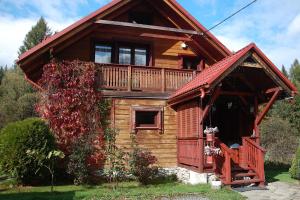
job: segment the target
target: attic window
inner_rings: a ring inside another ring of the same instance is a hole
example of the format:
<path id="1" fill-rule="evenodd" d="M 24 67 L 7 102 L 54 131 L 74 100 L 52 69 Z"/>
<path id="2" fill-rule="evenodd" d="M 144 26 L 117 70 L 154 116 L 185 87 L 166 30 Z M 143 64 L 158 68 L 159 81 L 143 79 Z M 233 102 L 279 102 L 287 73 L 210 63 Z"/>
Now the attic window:
<path id="1" fill-rule="evenodd" d="M 132 12 L 130 13 L 129 14 L 129 22 L 133 23 L 138 24 L 153 25 L 153 17 L 151 13 L 139 12 Z"/>

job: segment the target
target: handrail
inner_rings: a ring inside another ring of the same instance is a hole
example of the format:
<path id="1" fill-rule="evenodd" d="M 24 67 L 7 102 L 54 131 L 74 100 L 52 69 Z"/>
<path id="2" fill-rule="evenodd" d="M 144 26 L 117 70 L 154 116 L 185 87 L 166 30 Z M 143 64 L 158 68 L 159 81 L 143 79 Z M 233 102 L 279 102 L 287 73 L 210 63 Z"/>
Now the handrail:
<path id="1" fill-rule="evenodd" d="M 261 147 L 248 137 L 244 137 L 243 140 L 243 145 L 245 149 L 246 157 L 247 164 L 256 172 L 261 182 L 264 182 L 265 180 L 264 167 L 264 156 L 266 151 L 265 149 Z"/>
<path id="2" fill-rule="evenodd" d="M 245 140 L 250 143 L 258 149 L 264 152 L 265 154 L 266 150 L 265 148 L 264 150 L 264 148 L 260 146 L 256 143 L 249 137 L 244 137 Z"/>
<path id="3" fill-rule="evenodd" d="M 133 68 L 154 69 L 161 69 L 159 70 L 163 69 L 173 71 L 191 72 L 201 72 L 197 70 L 187 69 L 183 69 L 169 68 L 157 66 L 148 66 L 132 65 L 119 64 L 111 63 L 112 64 L 108 63 L 95 63 L 96 66 L 100 66 L 100 67 L 104 66 L 108 67 L 110 66 L 121 67 L 125 67 L 123 68 L 129 67 L 129 66 Z"/>
<path id="4" fill-rule="evenodd" d="M 214 156 L 217 161 L 215 161 L 215 168 L 223 177 L 224 183 L 226 184 L 230 184 L 232 179 L 231 168 L 231 162 L 233 153 L 231 149 L 225 144 L 221 142 L 218 138 L 216 138 L 216 142 L 215 144 L 220 147 L 221 151 L 223 155 L 218 156 Z"/>

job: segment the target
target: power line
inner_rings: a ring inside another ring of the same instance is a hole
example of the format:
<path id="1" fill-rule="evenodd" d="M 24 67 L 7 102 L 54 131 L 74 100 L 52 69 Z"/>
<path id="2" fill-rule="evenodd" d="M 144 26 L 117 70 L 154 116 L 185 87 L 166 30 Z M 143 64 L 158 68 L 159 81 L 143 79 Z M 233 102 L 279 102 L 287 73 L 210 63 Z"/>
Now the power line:
<path id="1" fill-rule="evenodd" d="M 203 33 L 206 33 L 214 29 L 225 22 L 229 19 L 231 18 L 242 11 L 250 6 L 256 2 L 258 0 L 254 0 L 248 4 L 232 14 L 217 24 L 213 26 Z"/>

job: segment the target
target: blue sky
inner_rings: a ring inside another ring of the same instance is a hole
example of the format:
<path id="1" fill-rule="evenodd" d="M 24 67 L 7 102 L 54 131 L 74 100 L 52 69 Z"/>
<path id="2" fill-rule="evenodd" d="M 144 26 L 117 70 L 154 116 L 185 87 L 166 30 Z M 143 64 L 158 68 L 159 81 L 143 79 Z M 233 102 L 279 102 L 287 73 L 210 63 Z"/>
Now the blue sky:
<path id="1" fill-rule="evenodd" d="M 295 58 L 300 58 L 300 0 L 258 0 L 256 3 L 236 16 L 212 31 L 214 35 L 226 45 L 231 50 L 236 51 L 251 42 L 255 42 L 279 68 L 283 64 L 288 68 Z M 109 0 L 0 0 L 0 65 L 11 65 L 17 56 L 18 47 L 21 45 L 25 35 L 36 22 L 40 16 L 44 16 L 48 22 L 53 31 L 59 31 L 79 19 L 109 2 Z M 240 8 L 253 0 L 177 0 L 181 4 L 207 28 L 212 26 Z"/>

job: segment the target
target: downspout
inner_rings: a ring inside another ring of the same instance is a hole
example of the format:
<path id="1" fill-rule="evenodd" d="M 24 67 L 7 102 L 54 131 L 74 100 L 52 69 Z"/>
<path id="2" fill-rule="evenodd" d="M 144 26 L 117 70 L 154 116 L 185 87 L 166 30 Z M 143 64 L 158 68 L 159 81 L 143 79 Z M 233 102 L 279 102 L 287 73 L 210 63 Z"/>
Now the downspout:
<path id="1" fill-rule="evenodd" d="M 200 172 L 204 172 L 204 144 L 203 129 L 203 125 L 200 121 L 202 121 L 203 113 L 203 107 L 202 103 L 205 96 L 205 91 L 202 87 L 200 90 L 201 95 L 200 96 L 199 109 L 199 125 L 198 136 L 198 140 L 200 155 L 199 159 L 198 168 Z"/>

